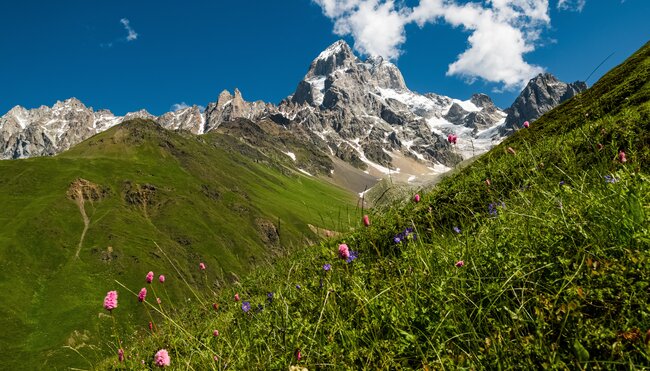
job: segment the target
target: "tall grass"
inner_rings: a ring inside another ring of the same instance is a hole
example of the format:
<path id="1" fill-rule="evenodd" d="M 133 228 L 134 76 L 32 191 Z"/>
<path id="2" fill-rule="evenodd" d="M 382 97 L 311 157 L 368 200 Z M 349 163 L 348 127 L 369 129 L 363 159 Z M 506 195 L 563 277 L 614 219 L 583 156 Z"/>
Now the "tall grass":
<path id="1" fill-rule="evenodd" d="M 135 368 L 142 361 L 149 365 L 156 350 L 165 347 L 172 350 L 172 366 L 181 369 L 286 369 L 291 366 L 340 369 L 542 369 L 638 369 L 650 367 L 650 199 L 649 170 L 650 117 L 649 46 L 645 47 L 587 91 L 540 119 L 464 169 L 447 178 L 415 204 L 410 194 L 392 207 L 383 207 L 371 214 L 371 225 L 300 250 L 291 256 L 261 268 L 215 293 L 202 289 L 200 302 L 219 303 L 219 310 L 196 302 L 180 304 L 157 333 L 132 337 L 126 363 L 118 363 L 115 356 L 105 361 L 98 368 Z M 337 256 L 339 242 L 358 252 L 360 257 L 349 264 Z M 252 310 L 243 311 L 242 300 L 250 303 Z M 236 292 L 242 301 L 233 300 Z"/>

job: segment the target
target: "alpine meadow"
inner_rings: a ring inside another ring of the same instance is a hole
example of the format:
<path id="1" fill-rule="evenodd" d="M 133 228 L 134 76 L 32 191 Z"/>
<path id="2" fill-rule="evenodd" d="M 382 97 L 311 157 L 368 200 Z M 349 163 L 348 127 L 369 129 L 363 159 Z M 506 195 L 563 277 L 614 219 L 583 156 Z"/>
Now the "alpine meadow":
<path id="1" fill-rule="evenodd" d="M 650 40 L 646 1 L 544 0 L 305 0 L 289 2 L 121 1 L 84 4 L 25 1 L 5 4 L 6 19 L 0 24 L 0 86 L 0 339 L 0 370 L 291 370 L 650 370 Z"/>

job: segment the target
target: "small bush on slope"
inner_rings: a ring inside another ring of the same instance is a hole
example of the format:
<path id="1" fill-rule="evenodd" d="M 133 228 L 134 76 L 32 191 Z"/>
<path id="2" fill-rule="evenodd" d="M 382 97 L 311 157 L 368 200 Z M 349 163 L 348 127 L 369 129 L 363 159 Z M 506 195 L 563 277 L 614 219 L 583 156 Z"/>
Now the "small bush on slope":
<path id="1" fill-rule="evenodd" d="M 100 368 L 132 368 L 141 361 L 150 364 L 154 353 L 162 347 L 171 351 L 172 367 L 202 369 L 287 369 L 291 364 L 314 368 L 421 368 L 425 369 L 466 368 L 650 368 L 650 238 L 648 218 L 650 199 L 648 166 L 650 142 L 650 45 L 646 45 L 626 62 L 609 73 L 592 88 L 554 110 L 424 196 L 420 203 L 412 203 L 371 217 L 371 226 L 303 251 L 273 266 L 255 271 L 238 284 L 216 293 L 200 293 L 203 305 L 185 305 L 160 323 L 159 331 L 126 345 L 127 362 L 118 364 L 117 356 L 105 361 Z M 338 243 L 345 243 L 360 256 L 349 264 L 337 257 Z M 252 309 L 245 313 L 241 304 L 248 301 Z M 620 150 L 625 152 L 627 162 L 621 162 Z M 215 312 L 210 303 L 220 304 Z M 233 301 L 236 292 L 242 301 Z"/>

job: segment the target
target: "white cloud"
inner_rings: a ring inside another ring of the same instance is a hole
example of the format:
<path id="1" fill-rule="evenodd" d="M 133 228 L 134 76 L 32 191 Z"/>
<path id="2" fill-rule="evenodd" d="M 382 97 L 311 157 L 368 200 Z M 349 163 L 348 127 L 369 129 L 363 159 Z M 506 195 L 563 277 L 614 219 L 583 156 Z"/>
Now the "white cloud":
<path id="1" fill-rule="evenodd" d="M 171 107 L 171 111 L 177 111 L 183 109 L 191 107 L 184 102 L 180 102 L 182 103 L 177 103 L 172 105 Z"/>
<path id="2" fill-rule="evenodd" d="M 406 39 L 404 29 L 406 22 L 406 15 L 404 11 L 396 9 L 392 0 L 387 0 L 381 3 L 377 0 L 357 1 L 345 1 L 339 10 L 335 7 L 325 13 L 342 14 L 335 20 L 334 31 L 337 35 L 352 35 L 355 40 L 354 48 L 363 54 L 374 55 L 380 55 L 389 59 L 396 59 L 400 53 L 399 46 L 404 43 Z M 350 9 L 352 2 L 357 3 L 355 7 Z M 320 0 L 331 4 L 333 0 Z"/>
<path id="3" fill-rule="evenodd" d="M 559 0 L 557 4 L 557 8 L 560 10 L 565 10 L 581 12 L 586 4 L 586 0 Z M 623 0 L 620 2 L 622 3 L 625 1 Z"/>
<path id="4" fill-rule="evenodd" d="M 405 26 L 414 23 L 421 27 L 428 23 L 443 22 L 468 32 L 468 48 L 462 53 L 448 66 L 447 75 L 464 77 L 470 83 L 478 79 L 501 84 L 503 89 L 515 89 L 522 86 L 535 75 L 544 71 L 542 67 L 529 63 L 524 59 L 524 55 L 534 50 L 539 43 L 542 32 L 550 25 L 549 0 L 487 0 L 480 2 L 470 2 L 455 0 L 419 0 L 418 4 L 412 8 L 405 5 L 404 1 L 384 0 L 313 0 L 334 23 L 334 32 L 340 36 L 351 35 L 355 42 L 354 47 L 358 52 L 368 55 L 379 55 L 385 58 L 396 59 L 401 53 L 400 48 L 406 40 Z M 562 2 L 571 2 L 584 4 L 584 0 L 558 0 Z"/>
<path id="5" fill-rule="evenodd" d="M 170 109 L 172 112 L 192 107 L 184 102 L 180 102 L 182 103 L 176 103 L 172 105 Z M 200 112 L 204 112 L 205 111 L 205 107 L 200 105 L 196 106 L 199 108 Z"/>
<path id="6" fill-rule="evenodd" d="M 521 87 L 533 76 L 544 71 L 542 67 L 530 64 L 524 60 L 524 54 L 533 51 L 543 28 L 550 24 L 550 18 L 548 14 L 548 0 L 492 0 L 489 7 L 476 3 L 457 4 L 438 0 L 422 0 L 419 5 L 412 10 L 411 19 L 421 27 L 428 22 L 442 20 L 455 27 L 460 27 L 470 32 L 468 39 L 469 48 L 459 55 L 456 60 L 448 66 L 447 75 L 455 75 L 465 77 L 470 83 L 479 78 L 488 81 L 502 84 L 502 89 L 516 89 Z"/>
<path id="7" fill-rule="evenodd" d="M 347 12 L 352 10 L 364 1 L 358 0 L 314 0 L 320 6 L 327 17 L 332 18 L 336 18 L 341 16 Z"/>
<path id="8" fill-rule="evenodd" d="M 128 34 L 126 38 L 127 41 L 133 41 L 137 39 L 138 35 L 133 28 L 131 28 L 129 19 L 123 18 L 120 21 L 124 27 Z"/>

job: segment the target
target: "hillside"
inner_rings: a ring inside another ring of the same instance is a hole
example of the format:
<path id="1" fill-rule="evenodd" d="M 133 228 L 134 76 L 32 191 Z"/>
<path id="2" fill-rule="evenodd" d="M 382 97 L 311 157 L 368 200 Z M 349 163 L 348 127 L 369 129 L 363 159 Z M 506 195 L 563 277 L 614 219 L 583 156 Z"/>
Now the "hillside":
<path id="1" fill-rule="evenodd" d="M 155 332 L 126 337 L 124 322 L 133 312 L 129 306 L 112 311 L 119 324 L 104 323 L 106 330 L 121 333 L 126 360 L 118 363 L 116 338 L 105 338 L 111 352 L 98 369 L 133 368 L 143 363 L 152 367 L 154 353 L 163 348 L 169 351 L 172 369 L 286 369 L 293 365 L 314 369 L 403 369 L 542 369 L 638 369 L 650 367 L 650 235 L 648 219 L 650 205 L 650 42 L 587 90 L 541 117 L 527 129 L 522 129 L 476 161 L 443 180 L 418 202 L 408 202 L 369 216 L 371 225 L 320 244 L 318 248 L 308 247 L 214 293 L 203 290 L 196 293 L 204 303 L 174 303 L 174 307 L 151 305 L 143 306 L 162 316 Z M 339 243 L 346 243 L 359 257 L 349 262 L 339 258 Z M 115 283 L 125 307 L 137 298 Z M 178 280 L 168 284 L 189 292 L 189 288 Z M 139 268 L 142 276 L 152 267 L 143 265 Z M 219 303 L 217 312 L 209 303 Z"/>
<path id="2" fill-rule="evenodd" d="M 142 266 L 172 277 L 178 270 L 192 287 L 210 290 L 236 280 L 255 265 L 268 263 L 299 246 L 316 242 L 323 228 L 339 231 L 347 229 L 349 220 L 359 220 L 355 209 L 356 195 L 299 172 L 291 158 L 269 148 L 263 153 L 234 136 L 215 132 L 201 136 L 169 131 L 150 121 L 137 119 L 123 123 L 91 138 L 59 156 L 0 162 L 0 204 L 4 206 L 0 218 L 0 301 L 5 303 L 0 310 L 0 344 L 4 354 L 12 354 L 0 360 L 1 369 L 61 369 L 71 367 L 84 368 L 98 356 L 105 353 L 102 328 L 105 318 L 100 299 L 117 279 L 129 286 L 143 283 Z M 130 333 L 148 321 L 144 314 L 134 314 L 123 320 L 132 324 L 124 329 Z M 164 298 L 185 299 L 185 293 L 171 286 Z M 210 269 L 203 275 L 196 269 L 201 261 Z M 296 161 L 308 158 L 308 150 L 303 150 Z M 119 309 L 136 308 L 124 302 Z"/>

